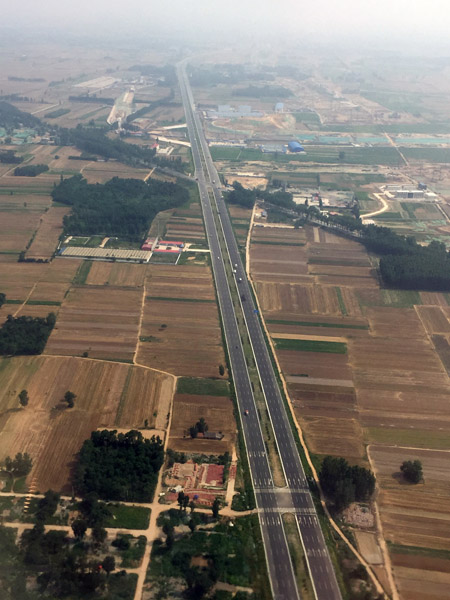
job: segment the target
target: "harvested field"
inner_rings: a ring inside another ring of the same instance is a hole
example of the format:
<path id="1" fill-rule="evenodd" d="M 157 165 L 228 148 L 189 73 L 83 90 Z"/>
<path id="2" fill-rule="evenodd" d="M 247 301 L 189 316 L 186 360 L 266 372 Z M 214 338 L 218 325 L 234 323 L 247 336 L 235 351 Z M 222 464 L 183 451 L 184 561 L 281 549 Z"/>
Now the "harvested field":
<path id="1" fill-rule="evenodd" d="M 175 267 L 160 265 L 151 265 L 147 266 L 145 289 L 146 297 L 143 316 L 137 362 L 146 365 L 180 375 L 204 377 L 218 377 L 220 364 L 225 364 L 219 320 L 211 271 L 209 267 L 194 266 L 188 264 Z"/>
<path id="2" fill-rule="evenodd" d="M 173 379 L 168 376 L 138 367 L 110 362 L 94 361 L 87 359 L 43 356 L 0 359 L 0 459 L 17 452 L 29 452 L 35 464 L 27 481 L 35 481 L 38 490 L 43 491 L 50 488 L 70 492 L 69 476 L 75 455 L 93 430 L 104 427 L 139 428 L 147 418 L 151 427 L 165 428 L 167 424 L 167 414 L 173 389 Z M 17 393 L 22 389 L 28 389 L 30 400 L 28 406 L 18 411 Z M 61 399 L 68 388 L 76 394 L 75 407 L 69 410 Z"/>
<path id="3" fill-rule="evenodd" d="M 142 291 L 138 289 L 120 288 L 109 286 L 107 290 L 100 286 L 72 287 L 61 307 L 56 325 L 47 343 L 46 354 L 79 355 L 87 351 L 90 357 L 99 358 L 132 361 L 136 348 L 142 298 Z"/>
<path id="4" fill-rule="evenodd" d="M 146 294 L 152 298 L 161 298 L 210 300 L 215 301 L 215 296 L 211 271 L 209 268 L 199 268 L 198 266 L 184 265 L 180 265 L 175 268 L 162 265 L 149 265 L 147 268 L 146 285 Z"/>
<path id="5" fill-rule="evenodd" d="M 90 162 L 83 170 L 83 177 L 90 183 L 105 183 L 114 177 L 127 178 L 134 178 L 143 180 L 148 174 L 148 170 L 136 168 L 117 162 L 109 161 L 108 163 L 102 162 Z"/>
<path id="6" fill-rule="evenodd" d="M 222 454 L 226 451 L 231 452 L 235 442 L 236 434 L 236 425 L 234 417 L 232 399 L 226 396 L 215 396 L 180 394 L 174 394 L 173 413 L 170 431 L 169 447 L 177 451 L 211 454 Z M 216 440 L 192 439 L 189 435 L 188 429 L 198 421 L 203 416 L 209 427 L 209 431 L 220 432 L 225 435 L 221 441 Z"/>
<path id="7" fill-rule="evenodd" d="M 0 258 L 3 253 L 14 253 L 18 254 L 25 249 L 32 236 L 38 227 L 40 217 L 38 212 L 24 211 L 3 211 L 0 202 Z M 18 260 L 16 255 L 15 260 Z"/>
<path id="8" fill-rule="evenodd" d="M 435 334 L 437 333 L 446 334 L 450 333 L 450 321 L 439 305 L 437 306 L 416 306 L 415 308 L 420 318 L 425 329 L 428 334 Z"/>
<path id="9" fill-rule="evenodd" d="M 378 500 L 385 539 L 407 548 L 418 546 L 419 557 L 398 559 L 399 552 L 394 554 L 394 575 L 403 599 L 447 598 L 448 559 L 443 565 L 441 557 L 426 554 L 426 563 L 419 562 L 423 551 L 450 550 L 450 484 L 448 467 L 450 458 L 450 310 L 447 294 L 426 292 L 380 289 L 373 272 L 370 259 L 362 245 L 315 228 L 306 227 L 306 247 L 285 247 L 290 252 L 297 253 L 299 263 L 290 268 L 279 263 L 281 255 L 272 252 L 272 241 L 264 228 L 254 228 L 252 236 L 251 257 L 250 265 L 259 300 L 271 335 L 286 342 L 318 341 L 322 343 L 337 342 L 340 337 L 347 345 L 347 355 L 277 349 L 277 355 L 286 378 L 294 410 L 305 434 L 309 448 L 315 453 L 343 456 L 352 463 L 366 465 L 364 446 L 369 443 L 369 454 L 376 471 L 380 491 Z M 405 483 L 400 476 L 399 467 L 403 460 L 416 458 L 423 461 L 425 482 L 414 486 Z M 300 274 L 306 259 L 308 271 Z"/>
<path id="10" fill-rule="evenodd" d="M 71 208 L 61 207 L 56 207 L 52 206 L 40 219 L 39 226 L 35 237 L 30 247 L 26 253 L 26 258 L 39 259 L 50 259 L 55 251 L 59 238 L 63 230 L 63 217 L 70 213 Z"/>
<path id="11" fill-rule="evenodd" d="M 221 332 L 218 319 L 218 311 L 215 303 L 206 301 L 200 302 L 186 302 L 182 300 L 162 300 L 148 299 L 145 303 L 137 361 L 138 363 L 166 371 L 178 375 L 208 377 L 218 376 L 219 365 L 224 363 Z"/>
<path id="12" fill-rule="evenodd" d="M 75 260 L 68 261 L 60 260 L 54 260 L 50 263 L 2 263 L 0 271 L 0 287 L 2 292 L 6 293 L 8 299 L 20 300 L 24 301 L 34 286 L 36 286 L 30 299 L 37 300 L 57 301 L 62 300 L 61 295 L 68 289 L 81 261 Z M 38 295 L 33 295 L 36 290 Z"/>
<path id="13" fill-rule="evenodd" d="M 147 266 L 138 264 L 128 263 L 93 261 L 86 282 L 89 285 L 108 285 L 120 287 L 143 287 Z"/>
<path id="14" fill-rule="evenodd" d="M 334 315 L 338 316 L 342 315 L 342 311 L 336 287 L 313 285 L 306 285 L 298 283 L 277 283 L 266 281 L 258 281 L 259 276 L 256 272 L 255 277 L 257 278 L 256 289 L 261 307 L 268 317 L 272 312 L 276 312 L 278 316 L 285 313 L 306 315 L 317 314 Z M 285 275 L 284 280 L 289 279 L 291 275 Z"/>

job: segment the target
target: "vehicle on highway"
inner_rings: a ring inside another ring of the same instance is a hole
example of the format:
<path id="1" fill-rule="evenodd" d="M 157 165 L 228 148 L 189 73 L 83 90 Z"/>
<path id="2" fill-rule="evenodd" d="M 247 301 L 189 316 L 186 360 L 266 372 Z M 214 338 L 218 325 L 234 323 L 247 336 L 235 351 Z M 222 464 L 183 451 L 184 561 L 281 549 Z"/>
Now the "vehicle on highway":
<path id="1" fill-rule="evenodd" d="M 238 282 L 242 282 L 242 278 L 240 276 L 238 279 Z"/>
<path id="2" fill-rule="evenodd" d="M 247 408 L 244 412 L 244 413 L 247 417 L 249 414 L 249 412 Z"/>

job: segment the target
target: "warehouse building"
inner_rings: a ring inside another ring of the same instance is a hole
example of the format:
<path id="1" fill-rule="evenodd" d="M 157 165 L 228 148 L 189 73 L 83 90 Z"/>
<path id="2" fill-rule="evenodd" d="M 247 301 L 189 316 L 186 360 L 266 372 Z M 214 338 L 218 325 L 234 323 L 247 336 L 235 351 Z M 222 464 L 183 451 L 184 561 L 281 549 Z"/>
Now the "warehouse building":
<path id="1" fill-rule="evenodd" d="M 305 152 L 304 148 L 296 141 L 292 141 L 288 143 L 288 148 L 289 152 L 297 153 L 298 152 Z"/>

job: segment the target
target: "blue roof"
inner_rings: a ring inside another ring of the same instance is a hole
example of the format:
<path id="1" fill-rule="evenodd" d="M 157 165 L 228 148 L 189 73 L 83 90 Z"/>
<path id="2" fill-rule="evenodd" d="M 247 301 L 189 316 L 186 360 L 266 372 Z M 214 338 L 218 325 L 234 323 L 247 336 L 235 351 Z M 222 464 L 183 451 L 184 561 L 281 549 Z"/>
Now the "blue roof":
<path id="1" fill-rule="evenodd" d="M 288 147 L 290 151 L 302 151 L 305 149 L 296 141 L 292 141 L 288 143 Z"/>

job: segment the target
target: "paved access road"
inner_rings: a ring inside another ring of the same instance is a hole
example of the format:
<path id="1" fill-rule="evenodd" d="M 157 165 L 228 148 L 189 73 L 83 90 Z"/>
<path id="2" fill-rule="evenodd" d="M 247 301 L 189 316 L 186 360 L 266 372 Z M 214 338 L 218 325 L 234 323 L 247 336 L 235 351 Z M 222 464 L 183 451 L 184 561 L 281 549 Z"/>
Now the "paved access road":
<path id="1" fill-rule="evenodd" d="M 233 377 L 242 423 L 247 452 L 257 503 L 273 594 L 276 600 L 295 600 L 300 598 L 295 579 L 281 517 L 284 512 L 295 513 L 317 600 L 340 600 L 341 596 L 297 449 L 264 338 L 254 302 L 219 185 L 219 179 L 212 160 L 199 117 L 195 112 L 192 94 L 182 62 L 178 67 L 178 74 L 200 194 L 206 230 L 211 252 L 212 264 Z M 240 337 L 209 193 L 213 194 L 217 207 L 221 226 L 232 265 L 236 265 L 236 278 L 244 315 L 269 413 L 272 423 L 287 484 L 286 488 L 278 488 L 274 486 Z"/>

